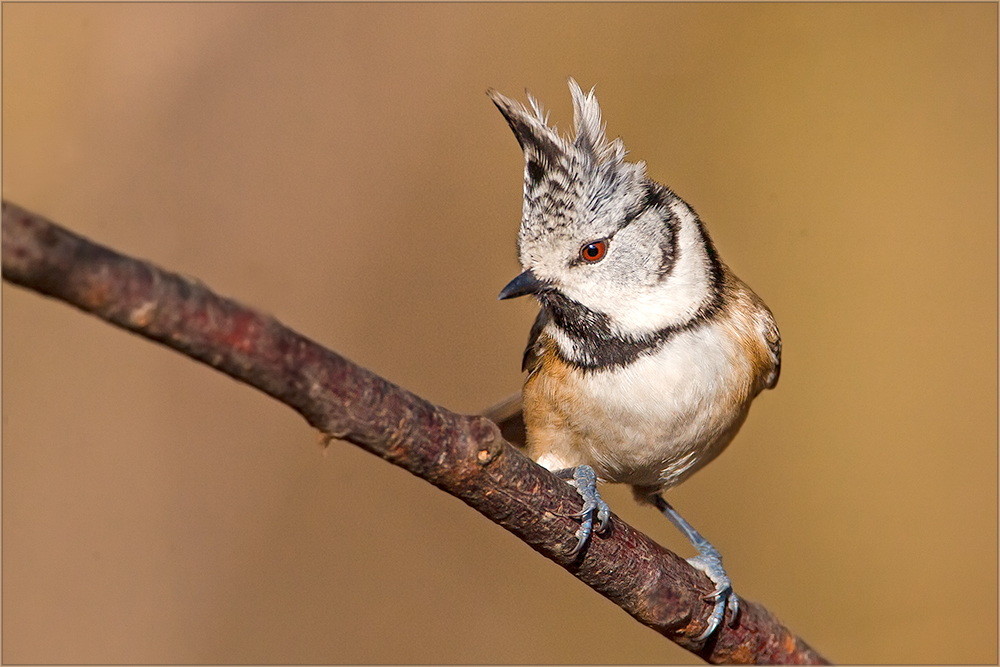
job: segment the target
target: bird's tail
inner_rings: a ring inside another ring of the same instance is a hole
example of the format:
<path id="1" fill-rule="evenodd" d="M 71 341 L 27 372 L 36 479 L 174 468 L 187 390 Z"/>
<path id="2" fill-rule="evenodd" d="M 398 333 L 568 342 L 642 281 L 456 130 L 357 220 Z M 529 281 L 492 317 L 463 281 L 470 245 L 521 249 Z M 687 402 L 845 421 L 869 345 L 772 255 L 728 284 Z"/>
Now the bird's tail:
<path id="1" fill-rule="evenodd" d="M 523 416 L 521 392 L 517 392 L 480 413 L 498 425 L 505 440 L 520 448 L 524 448 L 526 443 L 526 430 Z"/>

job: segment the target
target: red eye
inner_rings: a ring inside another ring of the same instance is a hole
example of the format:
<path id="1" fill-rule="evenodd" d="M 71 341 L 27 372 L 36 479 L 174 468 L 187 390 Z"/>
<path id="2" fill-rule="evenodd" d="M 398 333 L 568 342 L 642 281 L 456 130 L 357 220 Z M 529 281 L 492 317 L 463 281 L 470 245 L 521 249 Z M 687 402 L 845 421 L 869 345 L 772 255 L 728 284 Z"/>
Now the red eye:
<path id="1" fill-rule="evenodd" d="M 583 260 L 590 263 L 594 263 L 600 261 L 605 255 L 607 251 L 607 240 L 599 240 L 590 243 L 582 247 L 580 255 Z"/>

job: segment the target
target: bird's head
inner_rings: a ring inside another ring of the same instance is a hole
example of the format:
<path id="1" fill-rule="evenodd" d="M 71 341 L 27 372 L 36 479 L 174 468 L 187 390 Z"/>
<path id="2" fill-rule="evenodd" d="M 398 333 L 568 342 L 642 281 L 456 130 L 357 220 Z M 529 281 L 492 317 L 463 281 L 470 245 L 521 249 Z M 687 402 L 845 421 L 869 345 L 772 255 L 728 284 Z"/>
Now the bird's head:
<path id="1" fill-rule="evenodd" d="M 568 337 L 563 350 L 570 356 L 582 354 L 582 348 L 571 340 L 596 330 L 599 335 L 635 340 L 654 335 L 666 328 L 683 326 L 716 298 L 721 269 L 713 247 L 694 211 L 670 190 L 648 179 L 643 162 L 626 162 L 626 151 L 620 139 L 607 140 L 595 92 L 584 93 L 573 79 L 568 80 L 573 100 L 575 133 L 573 139 L 561 137 L 548 123 L 548 117 L 536 99 L 529 94 L 530 109 L 492 90 L 490 96 L 508 122 L 525 154 L 523 213 L 518 238 L 518 254 L 524 271 L 500 292 L 501 299 L 534 294 Z"/>

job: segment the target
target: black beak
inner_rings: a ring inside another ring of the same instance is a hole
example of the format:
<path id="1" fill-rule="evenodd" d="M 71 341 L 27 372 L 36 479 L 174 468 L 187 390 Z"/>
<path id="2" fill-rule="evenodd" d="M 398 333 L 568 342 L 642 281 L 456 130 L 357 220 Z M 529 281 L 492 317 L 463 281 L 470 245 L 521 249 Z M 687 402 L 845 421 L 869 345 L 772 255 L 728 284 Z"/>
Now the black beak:
<path id="1" fill-rule="evenodd" d="M 530 294 L 536 294 L 548 287 L 547 283 L 538 279 L 530 270 L 526 270 L 511 281 L 505 286 L 498 296 L 498 300 L 501 300 L 518 297 Z"/>

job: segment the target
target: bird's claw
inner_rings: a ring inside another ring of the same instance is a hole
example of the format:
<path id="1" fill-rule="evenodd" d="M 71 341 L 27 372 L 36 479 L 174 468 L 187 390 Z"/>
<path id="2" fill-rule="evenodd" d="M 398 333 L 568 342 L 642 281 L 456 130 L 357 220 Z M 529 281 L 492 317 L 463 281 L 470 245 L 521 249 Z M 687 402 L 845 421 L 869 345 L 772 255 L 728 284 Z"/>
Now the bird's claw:
<path id="1" fill-rule="evenodd" d="M 573 518 L 581 519 L 581 524 L 575 534 L 578 540 L 576 546 L 570 551 L 569 555 L 573 556 L 581 552 L 588 543 L 594 531 L 594 519 L 595 513 L 597 520 L 597 532 L 604 533 L 610 525 L 610 509 L 606 502 L 602 499 L 597 489 L 597 479 L 596 474 L 590 466 L 583 465 L 573 468 L 556 471 L 557 475 L 564 479 L 577 490 L 583 500 L 583 506 L 580 512 L 564 515 Z"/>
<path id="2" fill-rule="evenodd" d="M 697 637 L 695 641 L 703 642 L 713 635 L 723 622 L 727 608 L 730 612 L 729 627 L 735 627 L 739 610 L 739 598 L 734 592 L 729 578 L 722 566 L 721 557 L 715 549 L 711 549 L 687 560 L 692 566 L 705 574 L 715 585 L 714 590 L 703 598 L 707 601 L 714 601 L 714 607 L 708 619 L 708 624 L 705 630 Z"/>

